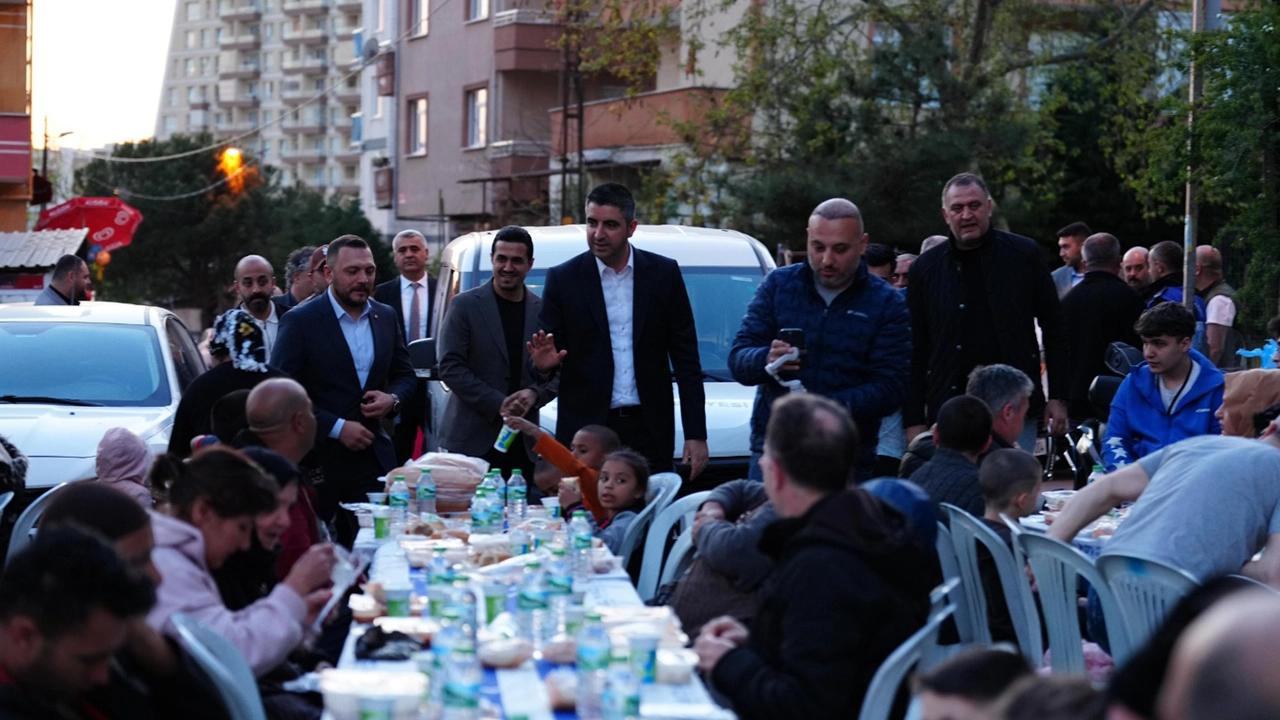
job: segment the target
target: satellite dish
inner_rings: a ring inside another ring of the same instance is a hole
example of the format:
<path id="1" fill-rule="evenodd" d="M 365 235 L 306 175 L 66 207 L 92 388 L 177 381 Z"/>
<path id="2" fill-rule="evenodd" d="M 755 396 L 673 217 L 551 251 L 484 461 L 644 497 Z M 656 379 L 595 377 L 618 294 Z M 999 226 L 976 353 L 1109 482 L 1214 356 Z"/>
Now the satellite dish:
<path id="1" fill-rule="evenodd" d="M 371 62 L 376 56 L 380 54 L 380 44 L 376 36 L 371 35 L 363 41 L 362 54 L 365 62 Z"/>

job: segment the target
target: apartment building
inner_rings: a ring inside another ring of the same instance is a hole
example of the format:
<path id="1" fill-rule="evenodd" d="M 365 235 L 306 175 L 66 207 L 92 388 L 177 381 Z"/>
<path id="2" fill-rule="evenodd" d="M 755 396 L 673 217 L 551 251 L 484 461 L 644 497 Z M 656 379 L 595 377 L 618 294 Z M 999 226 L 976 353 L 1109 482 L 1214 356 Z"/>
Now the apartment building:
<path id="1" fill-rule="evenodd" d="M 0 231 L 19 231 L 27 228 L 27 210 L 32 191 L 31 94 L 31 50 L 30 35 L 32 8 L 29 0 L 0 0 Z"/>
<path id="2" fill-rule="evenodd" d="M 510 222 L 543 224 L 561 221 L 559 123 L 563 121 L 561 81 L 566 71 L 554 1 L 540 0 L 365 0 L 362 48 L 367 58 L 361 108 L 364 158 L 361 165 L 362 206 L 379 228 L 417 228 L 437 243 L 473 229 L 497 227 Z M 732 78 L 732 57 L 715 47 L 714 38 L 728 23 L 738 21 L 747 0 L 702 24 L 698 32 L 710 48 L 697 63 L 688 63 L 689 49 L 683 40 L 663 49 L 660 70 L 641 96 L 626 102 L 623 82 L 604 76 L 584 79 L 584 154 L 589 182 L 606 176 L 635 183 L 646 165 L 663 162 L 679 147 L 679 140 L 656 119 L 675 110 L 681 118 L 697 112 L 708 93 L 722 93 Z M 576 177 L 577 145 L 564 153 Z"/>
<path id="3" fill-rule="evenodd" d="M 178 0 L 155 135 L 162 140 L 176 133 L 210 132 L 221 139 L 234 138 L 263 162 L 279 168 L 284 184 L 299 183 L 325 192 L 351 196 L 359 194 L 359 146 L 352 141 L 353 117 L 360 107 L 360 66 L 355 39 L 361 24 L 362 0 Z"/>

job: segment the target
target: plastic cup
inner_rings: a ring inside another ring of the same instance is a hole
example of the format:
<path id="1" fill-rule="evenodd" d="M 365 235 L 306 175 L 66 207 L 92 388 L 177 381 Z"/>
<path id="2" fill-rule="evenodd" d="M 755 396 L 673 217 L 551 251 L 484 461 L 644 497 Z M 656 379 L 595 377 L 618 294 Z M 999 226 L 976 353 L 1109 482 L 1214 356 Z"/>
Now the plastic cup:
<path id="1" fill-rule="evenodd" d="M 519 432 L 519 431 L 512 428 L 504 424 L 501 428 L 499 433 L 494 443 L 493 448 L 502 453 L 508 452 Z"/>
<path id="2" fill-rule="evenodd" d="M 384 539 L 390 537 L 390 508 L 384 505 L 380 505 L 374 509 L 373 514 L 374 526 L 374 535 L 375 539 Z"/>
<path id="3" fill-rule="evenodd" d="M 629 638 L 630 658 L 632 673 L 639 682 L 646 684 L 653 684 L 656 679 L 656 656 L 659 638 L 656 634 L 645 633 L 633 635 Z"/>
<path id="4" fill-rule="evenodd" d="M 370 492 L 366 493 L 368 500 L 371 504 L 378 505 L 387 505 L 387 493 L 383 492 Z"/>
<path id="5" fill-rule="evenodd" d="M 542 505 L 547 509 L 549 517 L 555 519 L 561 517 L 561 509 L 559 499 L 558 497 L 547 497 L 541 499 Z"/>

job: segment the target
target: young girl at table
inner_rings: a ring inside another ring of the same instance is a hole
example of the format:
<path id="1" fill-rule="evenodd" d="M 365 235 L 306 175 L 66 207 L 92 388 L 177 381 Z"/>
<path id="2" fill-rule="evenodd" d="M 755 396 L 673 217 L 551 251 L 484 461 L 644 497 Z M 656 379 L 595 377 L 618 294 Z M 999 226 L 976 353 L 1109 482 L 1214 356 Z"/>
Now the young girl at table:
<path id="1" fill-rule="evenodd" d="M 646 459 L 635 451 L 625 448 L 607 454 L 600 471 L 597 486 L 600 504 L 607 517 L 603 522 L 597 522 L 595 535 L 601 539 L 613 554 L 617 555 L 627 529 L 645 505 L 650 473 Z"/>

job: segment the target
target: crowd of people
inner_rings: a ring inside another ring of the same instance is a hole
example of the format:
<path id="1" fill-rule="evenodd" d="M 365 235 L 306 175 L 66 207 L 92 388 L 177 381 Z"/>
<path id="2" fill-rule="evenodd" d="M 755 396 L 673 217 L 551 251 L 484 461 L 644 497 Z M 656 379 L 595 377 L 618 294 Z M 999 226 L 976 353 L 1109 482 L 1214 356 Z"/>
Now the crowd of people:
<path id="1" fill-rule="evenodd" d="M 834 197 L 815 206 L 805 227 L 807 260 L 769 272 L 749 304 L 728 358 L 734 380 L 757 388 L 746 477 L 716 486 L 692 523 L 693 560 L 675 583 L 657 592 L 682 621 L 710 691 L 742 718 L 847 717 L 856 713 L 879 665 L 930 616 L 930 592 L 943 580 L 935 546 L 942 502 L 969 512 L 1012 546 L 1007 519 L 1038 510 L 1045 469 L 1033 454 L 1040 434 L 1062 435 L 1084 418 L 1105 415 L 1104 474 L 1069 501 L 1049 534 L 1067 543 L 1092 520 L 1123 502 L 1134 506 L 1107 549 L 1180 566 L 1205 584 L 1103 689 L 1083 679 L 1037 676 L 1019 655 L 997 648 L 974 648 L 919 673 L 912 687 L 925 718 L 1219 718 L 1209 696 L 1230 691 L 1275 715 L 1259 653 L 1280 617 L 1280 598 L 1215 579 L 1237 572 L 1280 587 L 1280 382 L 1238 368 L 1237 306 L 1216 249 L 1197 249 L 1193 302 L 1182 298 L 1182 246 L 1168 241 L 1122 251 L 1120 240 L 1077 221 L 1057 233 L 1062 267 L 1050 272 L 1035 241 L 994 227 L 994 203 L 981 176 L 961 172 L 942 187 L 942 215 L 950 234 L 930 237 L 911 255 L 870 242 L 867 219 L 852 201 Z M 98 447 L 97 480 L 60 490 L 32 543 L 7 566 L 0 586 L 0 716 L 87 718 L 205 716 L 213 706 L 173 640 L 175 612 L 205 623 L 241 650 L 272 718 L 319 717 L 315 698 L 282 690 L 281 683 L 337 657 L 351 617 L 318 615 L 331 599 L 330 574 L 358 527 L 341 503 L 363 501 L 388 471 L 423 453 L 430 432 L 439 446 L 533 478 L 532 490 L 584 509 L 598 537 L 615 550 L 647 501 L 650 475 L 677 469 L 695 479 L 708 463 L 703 383 L 690 299 L 675 261 L 631 246 L 637 210 L 628 188 L 610 182 L 587 195 L 585 252 L 549 270 L 541 297 L 524 283 L 536 257 L 533 238 L 519 226 L 502 227 L 491 239 L 492 280 L 454 297 L 435 328 L 430 323 L 437 294 L 424 235 L 408 229 L 391 242 L 398 276 L 380 284 L 367 240 L 349 235 L 289 254 L 282 291 L 268 259 L 250 254 L 235 266 L 236 306 L 217 316 L 206 344 L 211 366 L 182 395 L 166 455 L 157 458 L 127 429 L 108 430 Z M 428 428 L 429 399 L 406 348 L 435 329 L 438 376 L 450 389 L 440 428 Z M 1114 342 L 1139 347 L 1143 361 L 1124 378 L 1108 408 L 1097 408 L 1089 389 Z M 60 263 L 38 304 L 76 304 L 86 293 L 85 265 L 75 257 Z M 992 557 L 981 568 L 993 640 L 1017 643 Z M 20 448 L 0 443 L 0 479 L 19 489 L 26 466 Z M 538 410 L 555 397 L 560 405 L 554 435 L 539 427 Z M 492 446 L 504 424 L 521 434 L 507 452 Z M 685 445 L 674 447 L 677 402 Z M 1228 673 L 1223 657 L 1252 672 Z"/>

